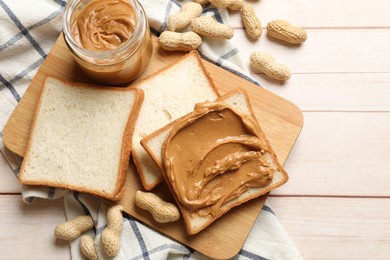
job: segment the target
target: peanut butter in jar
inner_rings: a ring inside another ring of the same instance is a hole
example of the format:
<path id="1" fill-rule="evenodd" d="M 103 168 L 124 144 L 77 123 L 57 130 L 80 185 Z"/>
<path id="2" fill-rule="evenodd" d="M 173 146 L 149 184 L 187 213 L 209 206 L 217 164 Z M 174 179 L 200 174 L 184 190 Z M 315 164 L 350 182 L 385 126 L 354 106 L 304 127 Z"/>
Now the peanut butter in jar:
<path id="1" fill-rule="evenodd" d="M 90 77 L 96 81 L 103 84 L 124 84 L 129 82 L 139 76 L 144 70 L 149 62 L 152 52 L 152 41 L 149 27 L 146 15 L 141 5 L 135 0 L 76 0 L 68 2 L 64 12 L 63 23 L 63 28 L 65 40 L 75 59 L 85 73 Z"/>

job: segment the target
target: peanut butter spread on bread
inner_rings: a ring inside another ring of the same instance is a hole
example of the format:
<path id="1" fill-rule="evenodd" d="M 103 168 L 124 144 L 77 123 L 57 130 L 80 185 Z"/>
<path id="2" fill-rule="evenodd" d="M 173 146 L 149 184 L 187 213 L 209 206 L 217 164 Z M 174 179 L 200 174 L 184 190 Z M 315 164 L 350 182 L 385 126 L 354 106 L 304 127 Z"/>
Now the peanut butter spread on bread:
<path id="1" fill-rule="evenodd" d="M 72 17 L 72 24 L 71 29 L 74 39 L 84 48 L 93 51 L 105 51 L 114 49 L 120 46 L 130 38 L 134 30 L 136 23 L 136 16 L 132 7 L 127 0 L 96 0 L 91 2 L 86 6 L 81 11 L 76 17 Z"/>
<path id="2" fill-rule="evenodd" d="M 256 123 L 250 118 L 239 114 L 233 108 L 221 103 L 216 102 L 198 104 L 192 116 L 181 119 L 173 128 L 163 146 L 163 166 L 172 190 L 179 202 L 193 214 L 204 216 L 210 215 L 215 216 L 220 212 L 222 207 L 230 201 L 237 198 L 250 189 L 268 185 L 272 180 L 275 171 L 265 158 L 267 146 L 260 136 Z"/>

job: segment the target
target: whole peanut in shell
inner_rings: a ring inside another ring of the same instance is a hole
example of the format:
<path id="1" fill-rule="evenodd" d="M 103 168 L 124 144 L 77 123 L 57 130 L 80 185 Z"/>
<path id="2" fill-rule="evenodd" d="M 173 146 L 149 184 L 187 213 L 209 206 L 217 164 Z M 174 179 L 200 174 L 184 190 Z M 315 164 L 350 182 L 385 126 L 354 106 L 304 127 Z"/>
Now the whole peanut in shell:
<path id="1" fill-rule="evenodd" d="M 73 240 L 80 236 L 82 233 L 90 229 L 94 226 L 94 223 L 92 217 L 88 215 L 83 215 L 81 216 L 75 217 L 75 218 L 69 221 L 60 224 L 56 226 L 54 233 L 57 238 L 63 240 Z"/>
<path id="2" fill-rule="evenodd" d="M 243 5 L 243 0 L 209 0 L 209 2 L 213 4 L 215 6 L 219 8 L 229 8 L 229 9 L 237 11 L 241 9 Z"/>
<path id="3" fill-rule="evenodd" d="M 251 38 L 256 40 L 257 39 L 262 35 L 262 29 L 260 20 L 256 14 L 255 11 L 250 4 L 244 3 L 241 12 L 242 21 L 246 32 Z"/>
<path id="4" fill-rule="evenodd" d="M 180 214 L 178 208 L 174 204 L 164 201 L 159 197 L 153 193 L 147 192 L 137 191 L 135 195 L 135 203 L 137 206 L 150 212 L 155 220 L 160 223 L 174 222 L 180 218 Z"/>
<path id="5" fill-rule="evenodd" d="M 165 32 L 161 33 L 158 39 L 158 42 L 161 48 L 168 51 L 189 51 L 193 50 L 198 49 L 202 42 L 202 38 L 197 34 L 193 32 L 177 33 L 179 32 L 163 31 Z"/>
<path id="6" fill-rule="evenodd" d="M 123 224 L 123 218 L 122 216 L 123 206 L 118 204 L 113 206 L 108 210 L 107 215 L 107 227 L 103 231 L 100 238 L 101 245 L 105 254 L 110 257 L 114 257 L 119 253 L 120 247 L 120 236 Z"/>
<path id="7" fill-rule="evenodd" d="M 88 259 L 91 260 L 97 260 L 99 259 L 98 256 L 96 249 L 94 245 L 94 241 L 93 238 L 87 235 L 85 235 L 80 238 L 80 240 L 79 245 L 81 253 Z"/>
<path id="8" fill-rule="evenodd" d="M 276 20 L 269 22 L 267 26 L 267 34 L 272 37 L 292 44 L 300 44 L 306 41 L 307 37 L 307 33 L 306 32 L 303 28 L 291 25 L 291 24 L 286 21 L 282 20 Z"/>
<path id="9" fill-rule="evenodd" d="M 234 36 L 234 31 L 232 27 L 228 25 L 220 23 L 217 22 L 213 17 L 209 16 L 199 16 L 201 17 L 194 18 L 191 22 L 190 24 L 192 31 L 200 35 L 211 38 L 216 39 L 230 39 Z"/>
<path id="10" fill-rule="evenodd" d="M 183 4 L 179 12 L 168 17 L 167 24 L 167 26 L 168 30 L 172 31 L 179 30 L 183 29 L 189 25 L 190 21 L 196 17 L 200 16 L 201 13 L 203 8 L 200 4 L 193 2 L 190 2 Z"/>
<path id="11" fill-rule="evenodd" d="M 291 74 L 287 66 L 279 63 L 275 61 L 275 59 L 270 54 L 263 52 L 256 51 L 251 54 L 250 58 L 250 62 L 253 67 L 262 72 L 268 76 L 274 79 L 283 81 L 288 80 L 291 76 Z"/>

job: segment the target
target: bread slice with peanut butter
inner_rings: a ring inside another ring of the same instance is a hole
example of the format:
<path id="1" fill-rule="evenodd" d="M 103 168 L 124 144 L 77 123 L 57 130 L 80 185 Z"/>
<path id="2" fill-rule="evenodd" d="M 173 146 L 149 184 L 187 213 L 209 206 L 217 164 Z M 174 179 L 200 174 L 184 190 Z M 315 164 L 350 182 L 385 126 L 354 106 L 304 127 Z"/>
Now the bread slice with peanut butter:
<path id="1" fill-rule="evenodd" d="M 247 94 L 242 90 L 235 90 L 212 102 L 197 104 L 194 111 L 166 126 L 141 140 L 141 144 L 163 171 L 164 178 L 175 199 L 184 220 L 186 232 L 190 235 L 196 234 L 205 228 L 232 208 L 266 193 L 284 184 L 288 179 L 288 175 L 280 164 L 265 135 L 254 116 Z"/>

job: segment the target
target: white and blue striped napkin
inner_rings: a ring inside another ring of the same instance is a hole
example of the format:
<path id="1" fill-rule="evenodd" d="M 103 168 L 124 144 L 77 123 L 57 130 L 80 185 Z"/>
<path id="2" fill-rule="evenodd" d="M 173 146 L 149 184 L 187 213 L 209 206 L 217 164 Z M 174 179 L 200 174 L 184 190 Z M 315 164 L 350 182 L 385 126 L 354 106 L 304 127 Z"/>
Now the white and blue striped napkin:
<path id="1" fill-rule="evenodd" d="M 14 155 L 4 147 L 1 136 L 5 124 L 14 109 L 61 31 L 61 17 L 66 1 L 60 0 L 36 0 L 32 1 L 16 0 L 0 0 L 0 149 L 7 159 L 17 177 L 22 159 Z M 123 214 L 124 228 L 121 235 L 121 251 L 115 259 L 207 259 L 207 257 L 148 228 L 127 214 Z M 243 247 L 234 259 L 301 259 L 302 257 L 280 224 L 271 208 L 266 204 L 263 208 L 252 230 Z M 99 237 L 106 224 L 106 214 L 108 205 L 91 195 L 48 187 L 31 187 L 23 186 L 22 191 L 23 202 L 32 203 L 36 198 L 47 199 L 64 199 L 66 218 L 71 219 L 79 215 L 90 214 L 96 223 L 94 229 L 88 232 L 95 239 L 100 257 L 105 259 L 99 247 Z M 249 75 L 242 64 L 239 55 L 239 50 L 228 41 L 220 41 L 206 40 L 199 50 L 202 57 L 228 70 L 257 84 Z M 185 1 L 167 0 L 140 0 L 148 15 L 152 32 L 157 35 L 165 30 L 167 17 L 171 14 L 176 13 Z M 217 9 L 211 5 L 206 5 L 202 15 L 213 15 L 220 23 L 228 23 L 229 13 L 223 9 Z M 71 253 L 72 259 L 83 259 L 80 253 L 77 239 L 71 245 Z"/>

